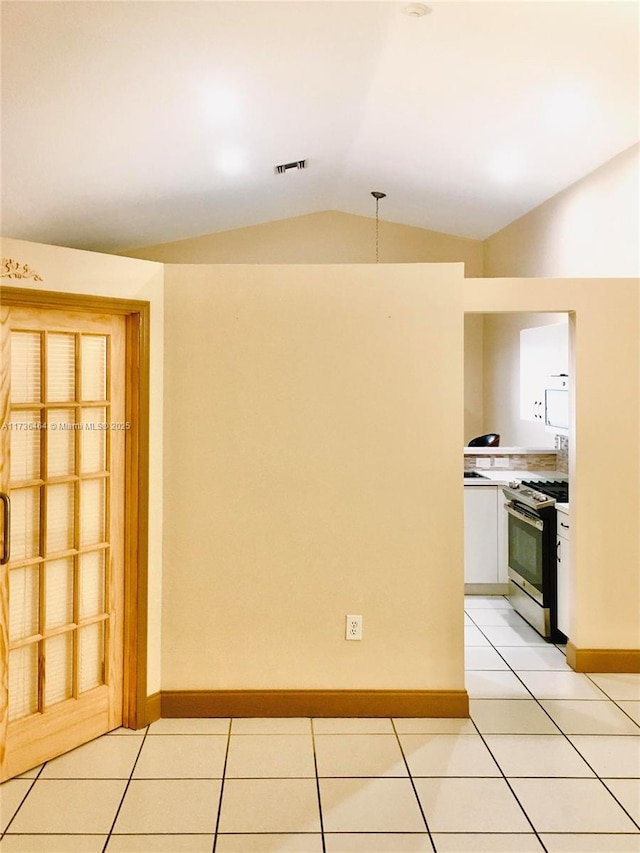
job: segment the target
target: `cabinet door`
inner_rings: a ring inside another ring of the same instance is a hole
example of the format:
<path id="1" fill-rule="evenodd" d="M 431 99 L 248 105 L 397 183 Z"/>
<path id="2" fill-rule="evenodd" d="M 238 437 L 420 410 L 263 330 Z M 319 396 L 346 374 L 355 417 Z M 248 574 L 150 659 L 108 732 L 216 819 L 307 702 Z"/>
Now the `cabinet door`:
<path id="1" fill-rule="evenodd" d="M 464 488 L 465 523 L 464 528 L 465 535 L 464 546 L 465 563 L 464 568 L 464 583 L 498 583 L 497 511 L 496 486 Z"/>
<path id="2" fill-rule="evenodd" d="M 505 498 L 501 487 L 496 487 L 496 494 L 497 536 L 497 581 L 504 584 L 508 584 L 508 518 L 505 506 Z"/>
<path id="3" fill-rule="evenodd" d="M 567 636 L 569 636 L 569 625 L 570 569 L 570 540 L 558 535 L 557 544 L 557 628 Z"/>
<path id="4" fill-rule="evenodd" d="M 549 376 L 568 372 L 568 323 L 548 325 L 520 330 L 520 416 L 522 420 L 544 423 L 544 393 Z"/>

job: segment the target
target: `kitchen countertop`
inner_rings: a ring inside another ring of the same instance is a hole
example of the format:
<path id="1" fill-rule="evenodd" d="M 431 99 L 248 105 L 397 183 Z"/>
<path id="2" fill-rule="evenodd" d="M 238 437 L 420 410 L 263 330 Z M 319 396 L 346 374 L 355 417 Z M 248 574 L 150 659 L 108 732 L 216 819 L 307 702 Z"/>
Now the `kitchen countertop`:
<path id="1" fill-rule="evenodd" d="M 505 486 L 514 480 L 534 480 L 557 479 L 567 479 L 568 475 L 563 472 L 553 470 L 547 471 L 536 471 L 501 469 L 473 469 L 483 477 L 477 477 L 463 478 L 465 487 L 471 486 L 475 487 L 480 486 Z"/>
<path id="2" fill-rule="evenodd" d="M 474 469 L 481 473 L 482 477 L 473 477 L 464 479 L 464 487 L 479 487 L 496 486 L 501 487 L 508 486 L 511 481 L 516 480 L 540 480 L 560 478 L 567 480 L 568 476 L 565 472 L 557 471 L 539 471 L 480 469 Z M 570 507 L 569 503 L 556 503 L 556 510 L 569 515 Z"/>
<path id="3" fill-rule="evenodd" d="M 540 448 L 536 448 L 509 446 L 486 447 L 464 446 L 464 455 L 490 456 L 511 455 L 536 455 L 557 454 L 557 449 L 552 447 Z"/>

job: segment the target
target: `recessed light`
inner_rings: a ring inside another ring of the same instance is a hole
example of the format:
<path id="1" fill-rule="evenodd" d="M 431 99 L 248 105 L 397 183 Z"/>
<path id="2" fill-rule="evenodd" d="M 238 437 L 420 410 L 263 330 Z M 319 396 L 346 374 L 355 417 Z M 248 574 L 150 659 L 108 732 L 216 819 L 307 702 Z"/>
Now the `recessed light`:
<path id="1" fill-rule="evenodd" d="M 429 6 L 421 3 L 412 3 L 404 6 L 402 10 L 405 15 L 416 18 L 423 17 L 429 14 L 431 14 L 432 10 Z"/>

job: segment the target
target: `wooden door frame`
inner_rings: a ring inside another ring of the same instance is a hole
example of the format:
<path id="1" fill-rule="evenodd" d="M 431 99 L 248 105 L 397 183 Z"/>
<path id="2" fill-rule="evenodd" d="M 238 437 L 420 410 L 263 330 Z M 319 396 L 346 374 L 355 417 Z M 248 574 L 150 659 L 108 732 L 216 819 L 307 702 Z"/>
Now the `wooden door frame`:
<path id="1" fill-rule="evenodd" d="M 126 377 L 125 414 L 132 428 L 125 432 L 125 531 L 123 695 L 123 726 L 136 729 L 147 725 L 148 548 L 149 468 L 150 330 L 150 302 L 100 296 L 9 287 L 3 285 L 0 290 L 2 304 L 12 307 L 25 307 L 121 315 L 125 320 L 126 352 Z"/>

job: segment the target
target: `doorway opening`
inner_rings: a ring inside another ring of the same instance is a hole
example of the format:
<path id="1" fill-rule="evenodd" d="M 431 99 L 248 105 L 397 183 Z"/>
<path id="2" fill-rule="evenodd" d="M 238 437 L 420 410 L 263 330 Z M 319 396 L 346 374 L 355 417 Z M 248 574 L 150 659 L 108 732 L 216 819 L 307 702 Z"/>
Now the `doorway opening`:
<path id="1" fill-rule="evenodd" d="M 467 602 L 478 605 L 483 597 L 504 598 L 507 606 L 510 589 L 508 541 L 509 525 L 503 488 L 513 481 L 569 480 L 569 450 L 573 423 L 573 390 L 566 394 L 568 420 L 561 427 L 548 410 L 548 390 L 558 375 L 569 389 L 572 381 L 574 315 L 567 312 L 503 312 L 465 314 L 464 452 L 465 558 L 464 579 Z M 495 627 L 503 624 L 497 614 L 487 633 L 466 618 L 467 634 L 479 644 L 489 644 Z M 499 445 L 490 447 L 468 447 L 471 438 L 487 434 L 499 434 Z M 566 612 L 570 591 L 566 583 L 570 571 L 567 559 L 562 594 Z M 519 617 L 514 613 L 506 619 L 513 619 L 518 625 Z"/>

